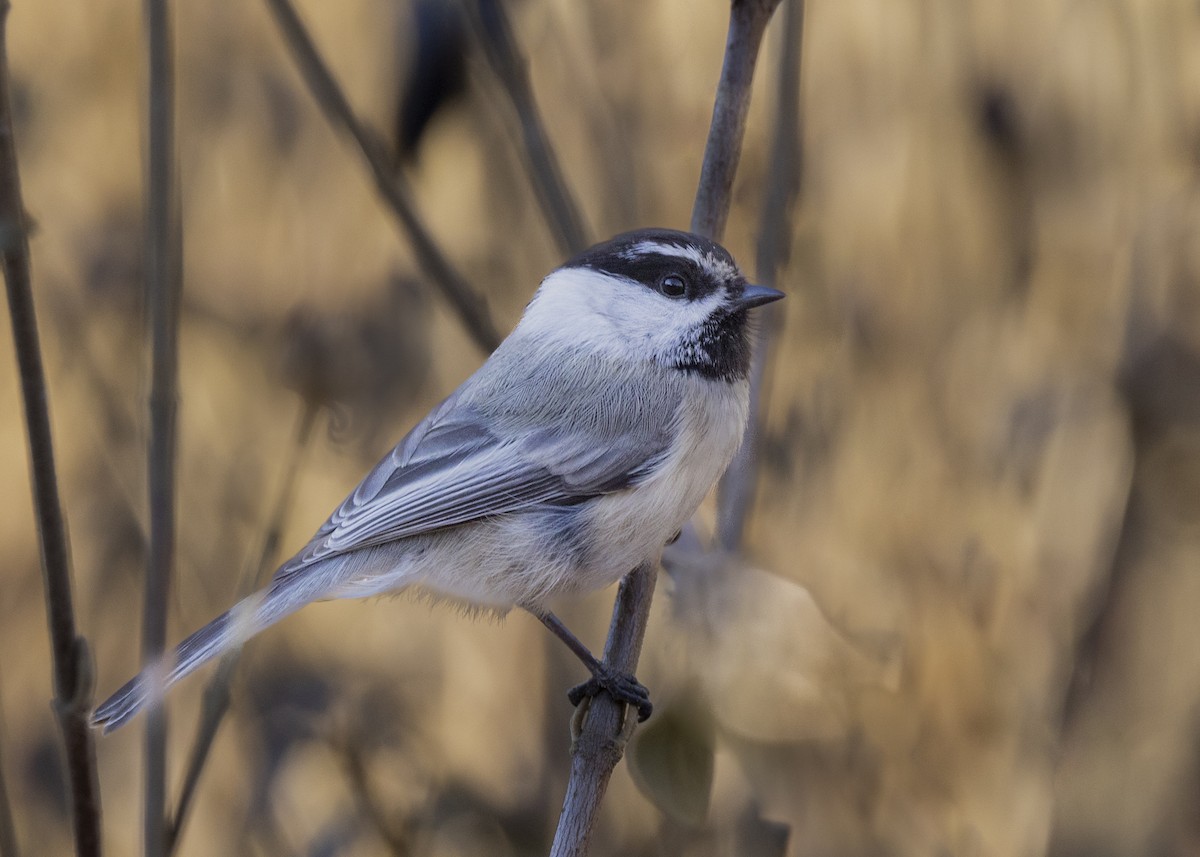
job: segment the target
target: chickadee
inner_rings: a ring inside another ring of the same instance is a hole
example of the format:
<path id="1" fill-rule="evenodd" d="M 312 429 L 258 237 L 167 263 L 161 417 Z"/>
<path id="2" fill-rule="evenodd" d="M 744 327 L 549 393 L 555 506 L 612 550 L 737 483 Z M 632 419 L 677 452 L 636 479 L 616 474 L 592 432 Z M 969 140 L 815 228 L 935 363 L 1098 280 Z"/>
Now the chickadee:
<path id="1" fill-rule="evenodd" d="M 544 279 L 517 326 L 478 371 L 411 431 L 362 481 L 302 550 L 278 569 L 269 585 L 185 639 L 161 669 L 147 668 L 96 709 L 91 722 L 111 732 L 196 668 L 315 600 L 376 595 L 418 585 L 431 593 L 502 613 L 516 605 L 534 614 L 571 647 L 593 674 L 593 679 L 571 692 L 572 702 L 604 690 L 649 716 L 649 695 L 631 676 L 610 672 L 546 609 L 550 600 L 604 588 L 659 552 L 697 508 L 729 463 L 742 438 L 749 407 L 749 309 L 784 297 L 778 290 L 748 284 L 726 249 L 700 236 L 671 230 L 647 229 L 622 234 L 575 257 Z"/>

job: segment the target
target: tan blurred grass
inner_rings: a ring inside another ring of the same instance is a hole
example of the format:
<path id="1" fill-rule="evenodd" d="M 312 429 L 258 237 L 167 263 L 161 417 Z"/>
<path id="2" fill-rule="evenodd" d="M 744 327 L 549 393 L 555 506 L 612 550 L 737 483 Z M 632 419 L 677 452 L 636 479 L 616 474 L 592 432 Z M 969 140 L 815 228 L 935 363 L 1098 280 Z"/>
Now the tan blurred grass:
<path id="1" fill-rule="evenodd" d="M 768 467 L 749 541 L 755 562 L 805 589 L 837 642 L 886 667 L 887 681 L 852 688 L 846 674 L 781 661 L 778 675 L 805 679 L 838 716 L 815 734 L 782 694 L 772 721 L 798 723 L 788 742 L 729 730 L 721 739 L 712 823 L 697 835 L 660 819 L 620 770 L 608 800 L 597 852 L 738 854 L 734 829 L 747 800 L 792 826 L 790 854 L 1197 854 L 1196 790 L 1195 521 L 1200 324 L 1196 159 L 1200 111 L 1200 12 L 1186 2 L 844 2 L 807 8 L 804 75 L 804 189 L 785 287 L 791 295 L 771 387 Z M 276 372 L 284 319 L 299 304 L 327 313 L 370 306 L 392 271 L 414 268 L 351 152 L 317 114 L 258 4 L 179 7 L 181 182 L 186 218 L 179 576 L 172 625 L 176 638 L 227 606 L 265 513 L 299 404 Z M 565 689 L 578 672 L 531 621 L 476 622 L 408 600 L 313 606 L 263 638 L 248 657 L 181 853 L 300 852 L 344 823 L 361 832 L 344 853 L 383 853 L 356 806 L 335 745 L 348 734 L 371 733 L 370 782 L 420 854 L 534 853 L 551 828 L 566 766 Z M 10 24 L 15 79 L 29 108 L 18 132 L 27 203 L 39 226 L 33 252 L 83 627 L 95 647 L 101 693 L 135 668 L 144 409 L 136 302 L 140 60 L 135 7 L 46 1 L 16 6 Z M 723 42 L 723 4 L 621 2 L 592 7 L 528 0 L 516 17 L 547 123 L 588 220 L 602 235 L 633 225 L 686 223 Z M 473 67 L 474 95 L 431 128 L 414 181 L 432 228 L 510 327 L 538 278 L 558 262 L 535 208 L 494 91 Z M 0 694 L 8 776 L 28 853 L 66 852 L 47 756 L 49 673 L 11 344 L 0 343 L 0 484 L 8 485 L 1 522 Z M 351 427 L 385 421 L 375 449 L 322 436 L 304 470 L 284 549 L 300 544 L 385 444 L 482 359 L 435 300 L 432 375 L 410 400 L 374 416 L 361 403 Z M 302 7 L 359 111 L 388 128 L 395 75 L 407 50 L 400 11 L 378 0 Z M 135 851 L 139 744 L 136 726 L 99 744 L 111 852 Z M 766 165 L 767 98 L 755 102 L 727 245 L 749 265 Z M 191 681 L 173 698 L 172 751 L 182 761 L 201 688 Z M 570 621 L 596 646 L 606 626 L 607 595 L 567 609 Z M 764 658 L 815 630 L 763 615 Z M 650 642 L 662 651 L 699 645 L 666 619 L 662 595 Z M 646 683 L 669 692 L 683 667 L 648 656 Z M 757 92 L 767 94 L 774 45 L 768 44 Z M 729 661 L 686 669 L 737 675 Z M 753 690 L 772 699 L 769 669 Z"/>

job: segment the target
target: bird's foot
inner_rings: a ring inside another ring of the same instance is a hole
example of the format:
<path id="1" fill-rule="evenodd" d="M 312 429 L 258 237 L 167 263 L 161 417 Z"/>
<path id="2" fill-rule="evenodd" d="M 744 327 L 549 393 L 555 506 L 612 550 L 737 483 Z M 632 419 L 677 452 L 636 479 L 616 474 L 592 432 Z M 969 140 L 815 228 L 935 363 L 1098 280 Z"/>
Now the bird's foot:
<path id="1" fill-rule="evenodd" d="M 577 708 L 584 699 L 591 699 L 603 691 L 617 702 L 632 706 L 638 711 L 638 722 L 643 722 L 651 715 L 653 708 L 648 691 L 632 674 L 619 672 L 602 664 L 588 681 L 574 687 L 568 693 L 568 700 Z"/>

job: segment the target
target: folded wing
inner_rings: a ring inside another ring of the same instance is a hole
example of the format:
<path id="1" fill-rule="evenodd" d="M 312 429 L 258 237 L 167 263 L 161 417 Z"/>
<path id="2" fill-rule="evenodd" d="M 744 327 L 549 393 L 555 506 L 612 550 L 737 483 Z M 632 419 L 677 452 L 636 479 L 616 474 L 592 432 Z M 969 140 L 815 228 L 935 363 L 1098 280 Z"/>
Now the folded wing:
<path id="1" fill-rule="evenodd" d="M 615 436 L 597 437 L 595 431 L 542 427 L 497 434 L 490 420 L 451 397 L 419 424 L 368 475 L 319 530 L 307 546 L 276 573 L 277 581 L 291 576 L 317 561 L 366 547 L 545 504 L 568 505 L 635 485 L 655 470 L 670 444 L 666 418 L 657 426 L 637 420 Z"/>

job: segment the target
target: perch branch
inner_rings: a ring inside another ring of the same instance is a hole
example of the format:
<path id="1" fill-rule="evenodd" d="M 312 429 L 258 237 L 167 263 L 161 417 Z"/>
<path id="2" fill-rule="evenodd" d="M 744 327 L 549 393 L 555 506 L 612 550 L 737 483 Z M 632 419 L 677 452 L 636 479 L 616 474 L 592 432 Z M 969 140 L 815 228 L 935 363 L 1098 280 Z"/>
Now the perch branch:
<path id="1" fill-rule="evenodd" d="M 506 94 L 518 121 L 525 154 L 525 162 L 542 214 L 563 255 L 568 258 L 584 250 L 590 243 L 580 210 L 568 187 L 536 104 L 528 74 L 526 62 L 515 39 L 504 3 L 481 0 L 465 0 L 468 17 L 490 67 Z"/>
<path id="2" fill-rule="evenodd" d="M 349 134 L 356 144 L 372 175 L 378 192 L 402 228 L 425 275 L 437 285 L 477 345 L 488 354 L 500 343 L 500 337 L 491 318 L 485 301 L 453 266 L 442 252 L 418 213 L 409 188 L 400 174 L 395 171 L 385 146 L 377 134 L 370 130 L 359 120 L 322 57 L 290 0 L 265 0 L 311 92 L 329 121 Z"/>
<path id="3" fill-rule="evenodd" d="M 779 273 L 786 265 L 790 246 L 793 208 L 799 194 L 802 159 L 799 109 L 804 7 L 803 0 L 788 0 L 784 14 L 776 93 L 775 124 L 757 248 L 756 274 L 759 284 L 775 287 Z M 766 411 L 765 390 L 771 340 L 782 321 L 782 308 L 775 304 L 759 310 L 760 330 L 755 342 L 751 372 L 751 412 L 742 445 L 718 486 L 717 541 L 725 550 L 732 553 L 740 548 L 745 527 L 753 502 L 758 470 L 762 420 Z"/>
<path id="4" fill-rule="evenodd" d="M 550 857 L 579 857 L 586 854 L 601 802 L 612 773 L 623 754 L 628 735 L 625 726 L 632 727 L 636 721 L 634 714 L 605 694 L 600 694 L 591 700 L 584 723 L 573 749 L 568 785 Z M 636 669 L 649 615 L 657 573 L 658 561 L 657 557 L 626 575 L 619 587 L 603 658 L 604 662 L 621 672 L 632 673 Z"/>
<path id="5" fill-rule="evenodd" d="M 52 654 L 55 697 L 52 704 L 63 736 L 76 857 L 97 857 L 101 853 L 99 792 L 93 738 L 88 723 L 93 678 L 86 640 L 77 634 L 73 605 L 69 549 L 58 489 L 45 380 L 32 289 L 26 217 L 22 200 L 12 123 L 6 43 L 6 27 L 9 2 L 0 0 L 0 247 L 16 353 L 29 446 L 31 482 L 39 543 Z"/>
<path id="6" fill-rule="evenodd" d="M 736 171 L 750 95 L 750 84 L 764 30 L 779 0 L 733 0 L 724 63 L 717 91 L 712 121 L 692 219 L 692 229 L 719 241 L 729 209 L 733 176 Z M 622 707 L 603 694 L 593 700 L 573 750 L 570 777 L 550 857 L 580 857 L 586 855 L 601 801 L 614 768 L 622 756 L 629 732 L 622 728 Z M 634 570 L 623 580 L 617 596 L 603 659 L 621 672 L 633 673 L 637 665 L 655 587 L 658 557 Z"/>
<path id="7" fill-rule="evenodd" d="M 175 554 L 176 448 L 177 444 L 179 295 L 181 285 L 179 224 L 175 183 L 174 75 L 170 11 L 167 0 L 146 0 L 145 17 L 149 87 L 146 192 L 146 286 L 151 354 L 149 406 L 150 431 L 148 457 L 149 537 L 142 623 L 142 665 L 146 669 L 159 661 L 165 648 L 170 587 Z M 162 857 L 166 848 L 166 709 L 158 704 L 149 710 L 146 728 L 143 821 L 143 846 L 146 857 Z"/>

